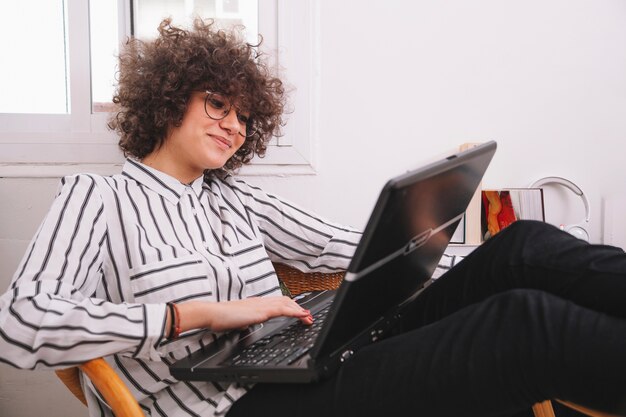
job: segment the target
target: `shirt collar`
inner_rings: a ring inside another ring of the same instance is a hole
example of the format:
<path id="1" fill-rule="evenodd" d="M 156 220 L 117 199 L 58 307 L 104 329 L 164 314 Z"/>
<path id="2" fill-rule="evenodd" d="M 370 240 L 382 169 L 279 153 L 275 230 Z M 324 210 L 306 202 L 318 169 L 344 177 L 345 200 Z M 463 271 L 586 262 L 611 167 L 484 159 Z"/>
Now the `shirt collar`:
<path id="1" fill-rule="evenodd" d="M 180 199 L 188 188 L 192 189 L 198 198 L 202 192 L 204 176 L 199 177 L 189 184 L 184 184 L 172 176 L 150 167 L 136 160 L 128 158 L 123 166 L 122 175 L 130 178 L 158 193 L 172 203 L 178 203 Z"/>

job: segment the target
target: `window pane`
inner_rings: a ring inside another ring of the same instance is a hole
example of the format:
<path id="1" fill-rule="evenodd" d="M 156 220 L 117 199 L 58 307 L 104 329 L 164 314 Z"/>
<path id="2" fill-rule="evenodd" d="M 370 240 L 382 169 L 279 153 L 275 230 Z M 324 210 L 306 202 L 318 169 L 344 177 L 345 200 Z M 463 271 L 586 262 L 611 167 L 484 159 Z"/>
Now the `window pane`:
<path id="1" fill-rule="evenodd" d="M 252 43 L 256 43 L 258 39 L 258 0 L 133 0 L 134 32 L 138 38 L 151 38 L 156 36 L 156 29 L 161 20 L 166 17 L 172 17 L 174 24 L 188 24 L 196 16 L 215 19 L 221 27 L 227 27 L 233 25 L 243 25 L 246 29 L 245 33 L 247 40 Z"/>
<path id="2" fill-rule="evenodd" d="M 172 17 L 175 24 L 188 25 L 194 17 L 214 18 L 220 26 L 225 27 L 232 25 L 244 25 L 246 29 L 245 33 L 249 42 L 256 43 L 258 35 L 258 0 L 133 0 L 134 34 L 139 38 L 154 38 L 157 33 L 156 29 L 163 18 Z M 111 111 L 111 101 L 116 85 L 115 74 L 117 70 L 117 59 L 120 39 L 118 2 L 110 0 L 90 0 L 90 21 L 92 100 L 92 112 Z"/>
<path id="3" fill-rule="evenodd" d="M 112 98 L 116 84 L 115 77 L 119 42 L 118 15 L 117 1 L 111 0 L 90 0 L 90 31 L 91 53 L 92 106 L 92 112 L 110 111 Z"/>
<path id="4" fill-rule="evenodd" d="M 0 113 L 47 113 L 58 114 L 69 113 L 68 99 L 69 95 L 66 32 L 66 16 L 63 0 L 30 0 L 26 3 L 18 1 L 3 1 L 0 5 L 1 14 L 6 17 L 0 27 L 2 65 L 0 65 Z"/>

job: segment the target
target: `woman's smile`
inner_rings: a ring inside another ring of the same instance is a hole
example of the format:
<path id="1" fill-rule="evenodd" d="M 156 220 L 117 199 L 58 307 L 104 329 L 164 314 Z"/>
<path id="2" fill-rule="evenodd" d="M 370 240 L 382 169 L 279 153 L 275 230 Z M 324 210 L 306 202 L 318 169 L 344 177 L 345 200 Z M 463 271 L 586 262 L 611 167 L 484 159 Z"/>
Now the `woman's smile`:
<path id="1" fill-rule="evenodd" d="M 218 135 L 210 134 L 209 132 L 208 136 L 214 140 L 218 145 L 220 148 L 227 149 L 231 149 L 233 145 L 232 141 L 229 140 L 222 136 Z"/>

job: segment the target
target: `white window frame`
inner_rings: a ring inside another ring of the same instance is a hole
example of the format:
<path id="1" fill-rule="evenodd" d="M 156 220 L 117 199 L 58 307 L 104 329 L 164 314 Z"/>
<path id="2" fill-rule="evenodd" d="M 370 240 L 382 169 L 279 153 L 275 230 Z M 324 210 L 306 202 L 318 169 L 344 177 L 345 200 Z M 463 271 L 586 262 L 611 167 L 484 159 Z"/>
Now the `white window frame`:
<path id="1" fill-rule="evenodd" d="M 0 114 L 0 177 L 58 177 L 79 172 L 89 172 L 107 175 L 118 173 L 123 162 L 123 157 L 117 146 L 118 136 L 106 128 L 108 113 L 92 113 L 90 64 L 89 55 L 89 6 L 86 0 L 67 0 L 70 85 L 70 114 Z M 284 130 L 284 136 L 274 141 L 265 158 L 255 158 L 252 163 L 241 170 L 242 175 L 309 175 L 315 173 L 314 152 L 317 135 L 317 112 L 319 100 L 319 0 L 297 1 L 283 0 L 263 1 L 259 8 L 259 30 L 264 36 L 264 45 L 269 55 L 275 57 L 276 68 L 285 69 L 278 74 L 290 86 L 289 105 L 295 112 L 286 115 L 288 123 Z M 128 0 L 120 0 L 120 26 L 126 31 L 130 26 Z"/>

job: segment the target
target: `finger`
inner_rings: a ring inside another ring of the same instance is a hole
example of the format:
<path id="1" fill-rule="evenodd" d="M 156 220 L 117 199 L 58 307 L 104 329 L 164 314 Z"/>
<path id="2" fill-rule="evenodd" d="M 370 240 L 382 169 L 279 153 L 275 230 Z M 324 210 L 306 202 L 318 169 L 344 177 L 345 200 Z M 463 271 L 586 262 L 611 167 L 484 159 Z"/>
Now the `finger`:
<path id="1" fill-rule="evenodd" d="M 299 320 L 307 319 L 307 317 L 311 317 L 311 311 L 302 307 L 296 303 L 293 303 L 295 304 L 289 306 L 287 312 L 286 310 L 285 315 L 296 318 L 301 319 Z"/>
<path id="2" fill-rule="evenodd" d="M 300 318 L 301 322 L 306 325 L 312 325 L 314 320 L 313 319 L 312 314 L 311 316 L 310 314 L 305 317 Z"/>

